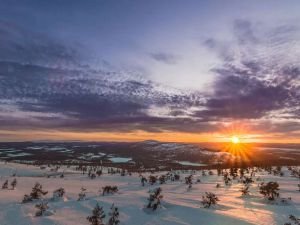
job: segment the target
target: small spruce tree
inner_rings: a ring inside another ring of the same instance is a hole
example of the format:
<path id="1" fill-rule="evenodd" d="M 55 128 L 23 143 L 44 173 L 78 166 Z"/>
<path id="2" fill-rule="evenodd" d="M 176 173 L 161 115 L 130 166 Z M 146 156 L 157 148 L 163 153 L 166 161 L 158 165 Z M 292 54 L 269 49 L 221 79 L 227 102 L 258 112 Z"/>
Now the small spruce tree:
<path id="1" fill-rule="evenodd" d="M 120 223 L 119 218 L 119 213 L 118 208 L 114 206 L 114 203 L 111 207 L 111 210 L 109 214 L 110 218 L 109 217 L 108 225 L 118 225 Z"/>
<path id="2" fill-rule="evenodd" d="M 37 204 L 36 203 L 35 208 L 39 209 L 38 210 L 35 215 L 38 217 L 41 216 L 43 216 L 49 207 L 47 202 L 42 202 Z"/>
<path id="3" fill-rule="evenodd" d="M 17 184 L 17 182 L 16 177 L 11 183 L 12 189 L 14 190 Z"/>
<path id="4" fill-rule="evenodd" d="M 148 200 L 149 201 L 147 207 L 147 208 L 151 208 L 153 211 L 157 209 L 161 204 L 161 200 L 163 197 L 163 195 L 161 195 L 162 189 L 159 187 L 157 188 L 151 192 L 150 193 Z"/>
<path id="5" fill-rule="evenodd" d="M 3 183 L 2 188 L 3 189 L 8 189 L 8 180 L 7 180 Z"/>
<path id="6" fill-rule="evenodd" d="M 293 223 L 295 225 L 300 225 L 300 218 L 295 217 L 294 215 L 290 215 L 289 218 Z M 288 222 L 288 223 L 283 224 L 285 225 L 292 225 L 292 223 Z"/>
<path id="7" fill-rule="evenodd" d="M 145 184 L 147 181 L 147 179 L 146 178 L 142 176 L 141 178 L 141 182 L 142 186 L 145 186 Z"/>
<path id="8" fill-rule="evenodd" d="M 167 183 L 166 182 L 166 176 L 165 175 L 161 175 L 159 178 L 160 185 L 161 184 Z"/>
<path id="9" fill-rule="evenodd" d="M 218 197 L 213 193 L 209 192 L 205 192 L 205 196 L 202 196 L 202 202 L 201 202 L 205 208 L 210 208 L 212 204 L 213 205 L 217 204 L 217 201 L 219 201 Z"/>
<path id="10" fill-rule="evenodd" d="M 157 177 L 156 176 L 150 175 L 148 181 L 149 179 L 149 183 L 152 185 L 156 183 L 157 181 Z"/>
<path id="11" fill-rule="evenodd" d="M 192 184 L 193 175 L 189 175 L 188 177 L 185 177 L 185 182 L 188 186 L 189 189 L 193 187 L 192 186 L 193 182 Z"/>
<path id="12" fill-rule="evenodd" d="M 37 182 L 34 187 L 33 187 L 31 192 L 30 195 L 24 195 L 23 201 L 22 202 L 24 203 L 29 202 L 36 199 L 40 199 L 42 196 L 47 194 L 48 192 L 49 191 L 44 191 L 42 187 L 42 185 Z"/>
<path id="13" fill-rule="evenodd" d="M 117 192 L 118 192 L 118 187 L 116 186 L 104 186 L 106 187 L 102 187 L 102 195 L 104 196 L 106 194 L 113 194 Z"/>
<path id="14" fill-rule="evenodd" d="M 83 187 L 82 186 L 80 193 L 78 195 L 78 201 L 80 201 L 85 200 L 86 196 L 86 189 Z"/>
<path id="15" fill-rule="evenodd" d="M 248 195 L 250 191 L 249 190 L 249 186 L 245 185 L 244 187 L 239 190 L 241 191 L 243 196 Z"/>
<path id="16" fill-rule="evenodd" d="M 275 198 L 279 197 L 279 184 L 276 182 L 267 182 L 269 183 L 264 184 L 266 183 L 261 183 L 260 188 L 259 186 L 260 192 L 261 194 L 268 198 L 268 200 L 272 201 L 276 199 Z"/>
<path id="17" fill-rule="evenodd" d="M 95 207 L 92 212 L 92 215 L 87 217 L 87 219 L 91 225 L 104 225 L 103 219 L 105 218 L 105 214 L 102 207 L 100 207 L 98 203 L 97 203 Z"/>
<path id="18" fill-rule="evenodd" d="M 58 189 L 53 191 L 53 199 L 56 200 L 58 199 L 63 198 L 63 197 L 65 193 L 65 189 L 64 188 L 60 188 Z"/>
<path id="19" fill-rule="evenodd" d="M 102 170 L 97 170 L 96 172 L 97 176 L 101 176 L 102 174 Z"/>

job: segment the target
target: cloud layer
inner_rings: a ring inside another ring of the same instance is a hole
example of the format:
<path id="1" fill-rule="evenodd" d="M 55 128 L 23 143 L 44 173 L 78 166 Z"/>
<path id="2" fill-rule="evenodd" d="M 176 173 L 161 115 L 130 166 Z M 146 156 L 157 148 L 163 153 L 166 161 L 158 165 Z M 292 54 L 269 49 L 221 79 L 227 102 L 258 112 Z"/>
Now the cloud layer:
<path id="1" fill-rule="evenodd" d="M 54 129 L 70 131 L 132 132 L 138 130 L 153 132 L 161 132 L 165 131 L 198 133 L 213 132 L 226 124 L 237 121 L 244 121 L 261 130 L 278 133 L 300 134 L 300 70 L 298 60 L 300 56 L 300 30 L 297 26 L 285 25 L 267 27 L 260 23 L 253 23 L 248 20 L 235 20 L 232 25 L 230 40 L 220 40 L 214 37 L 209 37 L 201 42 L 201 47 L 210 50 L 221 63 L 214 66 L 209 72 L 214 74 L 213 81 L 207 90 L 196 91 L 175 88 L 152 80 L 139 71 L 120 69 L 102 62 L 95 67 L 87 63 L 78 46 L 71 45 L 8 22 L 0 22 L 0 129 L 5 130 L 32 129 Z M 160 51 L 146 54 L 154 60 L 171 66 L 184 59 L 176 55 Z"/>

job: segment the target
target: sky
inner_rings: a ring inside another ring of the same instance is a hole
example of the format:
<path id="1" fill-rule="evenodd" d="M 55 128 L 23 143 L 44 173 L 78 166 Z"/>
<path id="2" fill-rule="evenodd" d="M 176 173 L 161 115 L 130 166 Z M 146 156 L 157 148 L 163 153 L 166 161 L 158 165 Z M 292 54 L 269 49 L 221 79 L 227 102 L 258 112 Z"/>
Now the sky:
<path id="1" fill-rule="evenodd" d="M 300 2 L 296 0 L 281 1 L 271 0 L 262 1 L 206 0 L 201 1 L 163 0 L 91 0 L 87 1 L 71 0 L 53 0 L 49 1 L 31 0 L 0 0 L 0 141 L 47 140 L 60 140 L 131 141 L 153 139 L 164 141 L 203 142 L 224 141 L 236 134 L 245 142 L 300 142 Z"/>

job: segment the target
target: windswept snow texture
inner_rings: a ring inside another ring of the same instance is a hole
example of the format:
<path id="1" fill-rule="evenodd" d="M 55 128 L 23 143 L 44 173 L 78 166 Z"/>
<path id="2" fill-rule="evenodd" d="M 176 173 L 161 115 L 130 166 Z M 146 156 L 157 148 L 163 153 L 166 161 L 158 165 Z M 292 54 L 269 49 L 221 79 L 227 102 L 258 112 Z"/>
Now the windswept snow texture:
<path id="1" fill-rule="evenodd" d="M 288 216 L 292 214 L 299 217 L 300 213 L 300 192 L 296 190 L 299 179 L 290 176 L 290 171 L 284 168 L 284 176 L 274 176 L 264 172 L 256 173 L 255 178 L 260 177 L 261 181 L 257 181 L 250 186 L 250 197 L 241 197 L 240 189 L 243 185 L 235 180 L 231 186 L 224 187 L 222 176 L 213 175 L 202 176 L 201 170 L 194 175 L 194 180 L 201 179 L 200 183 L 194 183 L 191 189 L 187 191 L 187 186 L 183 181 L 185 176 L 189 175 L 191 171 L 180 172 L 181 181 L 169 182 L 165 184 L 141 185 L 139 174 L 135 173 L 130 176 L 120 176 L 120 174 L 109 175 L 106 168 L 102 169 L 105 174 L 92 180 L 85 175 L 75 171 L 73 167 L 61 167 L 58 171 L 52 172 L 50 168 L 42 168 L 12 163 L 0 163 L 1 185 L 6 179 L 10 182 L 15 178 L 10 176 L 15 173 L 18 183 L 15 190 L 0 190 L 0 225 L 81 225 L 88 224 L 86 217 L 90 215 L 97 202 L 103 207 L 107 215 L 113 202 L 119 208 L 121 225 L 197 225 L 201 224 L 210 225 L 246 225 L 250 224 L 261 225 L 282 225 L 289 221 Z M 36 202 L 21 204 L 24 194 L 29 194 L 35 182 L 41 183 L 44 189 L 50 192 L 45 197 L 53 214 L 45 217 L 34 217 L 36 210 L 34 206 Z M 258 193 L 258 184 L 263 181 L 277 181 L 280 186 L 280 198 L 287 198 L 291 196 L 292 200 L 286 203 L 270 204 Z M 149 195 L 148 190 L 159 186 L 162 188 L 163 199 L 161 208 L 156 211 L 144 210 Z M 209 209 L 204 208 L 201 204 L 202 195 L 207 191 L 216 193 L 220 200 L 219 204 Z M 120 191 L 116 194 L 102 196 L 98 190 L 107 185 L 117 185 Z M 51 200 L 52 192 L 61 187 L 65 188 L 66 196 L 61 200 Z M 77 201 L 81 187 L 85 187 L 87 191 L 87 200 Z M 55 175 L 65 173 L 64 179 Z M 221 188 L 216 188 L 217 183 L 221 184 Z M 104 220 L 107 221 L 108 214 Z"/>

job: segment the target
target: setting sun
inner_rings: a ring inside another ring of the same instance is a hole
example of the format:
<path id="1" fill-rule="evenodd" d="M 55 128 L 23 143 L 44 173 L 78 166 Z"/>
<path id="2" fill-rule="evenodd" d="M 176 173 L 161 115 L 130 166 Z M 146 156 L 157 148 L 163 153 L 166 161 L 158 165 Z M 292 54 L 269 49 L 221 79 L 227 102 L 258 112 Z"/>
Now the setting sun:
<path id="1" fill-rule="evenodd" d="M 231 138 L 231 142 L 235 144 L 236 144 L 240 143 L 240 139 L 236 136 L 232 136 Z"/>

